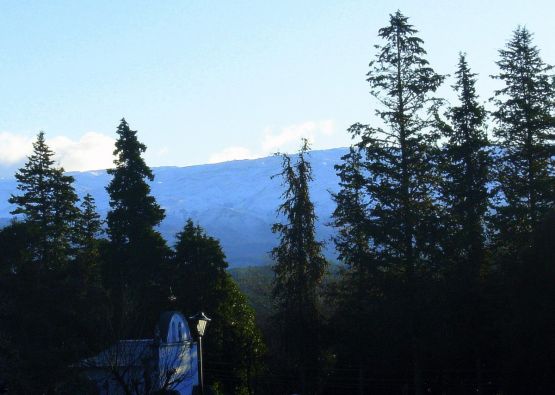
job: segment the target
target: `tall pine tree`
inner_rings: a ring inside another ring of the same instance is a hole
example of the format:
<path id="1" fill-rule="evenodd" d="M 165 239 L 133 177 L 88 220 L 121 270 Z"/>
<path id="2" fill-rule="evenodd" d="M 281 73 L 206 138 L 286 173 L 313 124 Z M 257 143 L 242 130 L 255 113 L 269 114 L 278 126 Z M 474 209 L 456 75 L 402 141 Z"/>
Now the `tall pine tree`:
<path id="1" fill-rule="evenodd" d="M 479 104 L 475 89 L 476 77 L 470 70 L 465 55 L 460 54 L 458 68 L 455 74 L 456 82 L 453 87 L 458 94 L 459 105 L 451 107 L 446 114 L 448 122 L 440 122 L 440 128 L 446 141 L 443 147 L 443 152 L 441 192 L 449 223 L 447 232 L 449 241 L 454 245 L 450 246 L 451 253 L 459 265 L 463 265 L 456 276 L 461 280 L 476 279 L 483 264 L 485 246 L 484 219 L 488 205 L 488 193 L 487 186 L 490 162 L 488 149 L 489 145 L 486 130 L 486 112 L 483 106 Z"/>
<path id="2" fill-rule="evenodd" d="M 538 48 L 533 45 L 531 33 L 524 27 L 519 27 L 514 32 L 512 39 L 507 43 L 506 48 L 499 51 L 500 59 L 497 63 L 501 72 L 493 77 L 504 83 L 504 87 L 495 92 L 494 103 L 497 107 L 493 114 L 496 124 L 494 132 L 499 150 L 496 160 L 495 172 L 497 191 L 495 208 L 496 212 L 493 223 L 499 247 L 510 253 L 529 245 L 531 232 L 535 226 L 555 203 L 555 86 L 553 81 L 552 66 L 546 65 L 542 60 Z"/>
<path id="3" fill-rule="evenodd" d="M 36 227 L 39 240 L 35 247 L 35 260 L 39 262 L 42 267 L 47 268 L 63 265 L 71 256 L 71 243 L 73 236 L 73 227 L 78 215 L 78 209 L 76 205 L 78 198 L 72 185 L 74 178 L 64 174 L 63 168 L 54 167 L 53 153 L 45 142 L 44 132 L 40 131 L 33 145 L 33 151 L 23 168 L 19 169 L 15 176 L 18 182 L 17 189 L 23 193 L 19 195 L 12 195 L 9 202 L 17 206 L 11 214 L 22 215 L 24 220 L 32 226 Z"/>
<path id="4" fill-rule="evenodd" d="M 385 125 L 377 128 L 354 124 L 351 131 L 362 136 L 361 146 L 365 148 L 367 170 L 371 175 L 367 180 L 367 188 L 371 201 L 369 220 L 376 225 L 371 228 L 371 241 L 388 266 L 388 272 L 397 274 L 403 287 L 401 291 L 397 290 L 397 295 L 407 331 L 405 338 L 407 347 L 411 349 L 415 392 L 421 394 L 423 382 L 422 357 L 428 319 L 424 314 L 430 304 L 425 281 L 433 276 L 436 264 L 438 237 L 438 212 L 434 194 L 437 183 L 434 159 L 436 152 L 434 141 L 436 136 L 430 132 L 430 122 L 426 117 L 426 112 L 437 105 L 437 100 L 430 96 L 440 85 L 444 78 L 433 71 L 425 57 L 426 53 L 422 46 L 423 41 L 416 36 L 417 31 L 398 10 L 390 19 L 390 24 L 378 31 L 385 44 L 376 46 L 377 52 L 375 59 L 371 62 L 367 80 L 370 85 L 371 93 L 382 106 L 375 111 Z"/>
<path id="5" fill-rule="evenodd" d="M 73 178 L 54 166 L 53 152 L 47 147 L 42 131 L 33 146 L 33 151 L 24 167 L 16 173 L 20 195 L 11 197 L 10 202 L 17 205 L 13 213 L 22 216 L 23 222 L 15 222 L 0 233 L 0 248 L 4 254 L 0 264 L 8 269 L 3 280 L 7 280 L 3 293 L 10 307 L 2 317 L 0 330 L 10 340 L 12 348 L 8 357 L 10 368 L 6 375 L 11 393 L 53 393 L 61 388 L 63 383 L 76 378 L 70 366 L 99 345 L 98 333 L 105 299 L 98 283 L 92 284 L 79 264 L 75 248 L 79 233 L 77 224 L 80 219 L 79 210 L 76 206 L 77 196 L 72 186 Z"/>
<path id="6" fill-rule="evenodd" d="M 476 91 L 476 74 L 471 72 L 465 54 L 460 54 L 454 88 L 458 95 L 458 104 L 449 108 L 446 114 L 447 122 L 439 121 L 440 129 L 445 140 L 442 151 L 441 172 L 441 196 L 445 213 L 444 220 L 445 230 L 443 244 L 446 264 L 446 298 L 450 306 L 445 310 L 454 313 L 446 314 L 446 324 L 450 326 L 451 339 L 444 339 L 448 345 L 445 358 L 451 359 L 449 366 L 454 366 L 462 360 L 468 370 L 475 369 L 475 382 L 479 393 L 481 389 L 483 358 L 487 356 L 483 332 L 484 322 L 488 319 L 480 312 L 484 305 L 483 296 L 484 276 L 486 271 L 485 218 L 489 203 L 488 181 L 491 162 L 486 127 L 486 111 L 479 101 Z"/>
<path id="7" fill-rule="evenodd" d="M 529 311 L 546 311 L 540 305 L 551 302 L 549 292 L 539 295 L 537 291 L 546 291 L 542 284 L 544 276 L 553 281 L 552 270 L 545 266 L 538 270 L 542 258 L 538 259 L 532 251 L 536 248 L 533 235 L 555 204 L 555 88 L 551 66 L 545 64 L 541 59 L 539 49 L 533 44 L 532 35 L 525 27 L 518 27 L 504 49 L 499 51 L 500 58 L 497 64 L 501 72 L 495 76 L 504 86 L 495 93 L 493 101 L 497 108 L 493 114 L 495 122 L 494 141 L 498 147 L 494 160 L 495 196 L 491 221 L 495 251 L 496 282 L 501 285 L 495 296 L 499 299 L 500 315 L 496 323 L 500 336 L 499 368 L 505 373 L 506 385 L 522 392 L 549 393 L 547 389 L 539 389 L 550 381 L 544 378 L 552 362 L 540 350 L 548 342 L 543 328 L 553 328 L 552 317 L 549 313 L 538 320 L 538 316 Z M 536 325 L 541 321 L 542 329 L 537 335 L 538 339 L 529 339 L 529 334 L 537 331 Z M 518 371 L 521 377 L 515 377 L 513 371 Z"/>
<path id="8" fill-rule="evenodd" d="M 106 277 L 114 304 L 116 332 L 127 332 L 126 326 L 132 325 L 133 330 L 149 332 L 151 328 L 136 327 L 136 319 L 142 322 L 154 322 L 163 308 L 164 296 L 167 292 L 163 283 L 163 270 L 166 260 L 169 255 L 169 250 L 164 240 L 156 228 L 164 218 L 164 211 L 156 202 L 150 191 L 149 181 L 153 181 L 154 175 L 141 156 L 146 150 L 146 146 L 137 140 L 137 132 L 130 129 L 128 123 L 122 118 L 117 130 L 118 137 L 114 154 L 116 167 L 107 171 L 113 177 L 106 189 L 110 197 L 110 210 L 107 215 L 108 233 L 110 240 L 110 254 Z"/>
<path id="9" fill-rule="evenodd" d="M 317 391 L 321 363 L 320 330 L 321 320 L 318 305 L 318 294 L 327 263 L 321 252 L 322 244 L 316 240 L 315 231 L 316 216 L 309 192 L 309 184 L 312 180 L 312 169 L 307 157 L 309 150 L 308 142 L 305 139 L 294 163 L 288 155 L 284 154 L 281 175 L 285 189 L 283 196 L 283 202 L 277 211 L 284 216 L 285 223 L 274 223 L 272 230 L 279 235 L 280 244 L 271 251 L 274 261 L 273 269 L 275 274 L 274 285 L 274 296 L 277 303 L 278 313 L 277 317 L 280 323 L 285 354 L 289 359 L 286 363 L 297 377 L 296 382 L 302 387 L 296 389 L 308 395 Z"/>

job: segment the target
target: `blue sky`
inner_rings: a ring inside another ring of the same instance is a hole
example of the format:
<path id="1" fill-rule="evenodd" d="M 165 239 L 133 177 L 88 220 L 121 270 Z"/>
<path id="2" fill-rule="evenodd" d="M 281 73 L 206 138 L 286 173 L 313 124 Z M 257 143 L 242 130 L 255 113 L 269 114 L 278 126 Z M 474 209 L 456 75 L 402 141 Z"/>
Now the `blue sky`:
<path id="1" fill-rule="evenodd" d="M 488 75 L 496 73 L 497 50 L 503 47 L 517 25 L 525 25 L 533 32 L 545 62 L 555 63 L 554 29 L 549 20 L 555 8 L 551 1 L 354 1 L 157 1 L 0 1 L 0 176 L 8 176 L 22 163 L 37 132 L 43 129 L 62 166 L 71 171 L 110 167 L 112 146 L 119 118 L 125 117 L 147 147 L 146 159 L 150 166 L 173 165 L 178 166 L 261 156 L 277 151 L 290 151 L 298 147 L 300 135 L 312 138 L 314 149 L 349 145 L 350 140 L 345 130 L 351 123 L 372 121 L 373 106 L 365 79 L 374 44 L 378 43 L 377 30 L 388 23 L 388 14 L 400 9 L 419 30 L 433 67 L 442 74 L 454 73 L 458 51 L 467 51 L 472 70 L 479 73 L 479 93 L 486 99 L 495 87 Z M 450 96 L 448 81 L 441 93 Z"/>

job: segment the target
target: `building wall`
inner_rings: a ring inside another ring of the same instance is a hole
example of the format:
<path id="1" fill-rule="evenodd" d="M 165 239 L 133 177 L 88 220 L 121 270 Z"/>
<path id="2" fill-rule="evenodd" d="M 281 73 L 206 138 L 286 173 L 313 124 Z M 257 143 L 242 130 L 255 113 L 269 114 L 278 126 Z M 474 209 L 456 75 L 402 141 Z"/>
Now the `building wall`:
<path id="1" fill-rule="evenodd" d="M 177 312 L 162 313 L 161 321 L 158 325 L 165 332 L 157 335 L 156 339 L 130 340 L 121 340 L 113 346 L 94 357 L 83 361 L 81 365 L 84 369 L 86 376 L 96 383 L 99 393 L 103 395 L 117 395 L 124 394 L 124 385 L 131 386 L 138 385 L 139 394 L 147 387 L 153 390 L 164 388 L 178 391 L 180 395 L 191 395 L 194 386 L 198 384 L 198 374 L 197 345 L 193 341 L 188 325 L 183 315 Z"/>

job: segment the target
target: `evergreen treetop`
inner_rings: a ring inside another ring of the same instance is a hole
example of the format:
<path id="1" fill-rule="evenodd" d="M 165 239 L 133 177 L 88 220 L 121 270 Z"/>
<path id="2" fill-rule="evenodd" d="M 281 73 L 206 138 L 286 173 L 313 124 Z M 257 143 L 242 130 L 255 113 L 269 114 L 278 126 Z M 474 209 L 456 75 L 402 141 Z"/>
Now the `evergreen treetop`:
<path id="1" fill-rule="evenodd" d="M 313 299 L 324 274 L 327 264 L 321 252 L 322 244 L 315 239 L 315 226 L 316 216 L 309 192 L 309 184 L 312 180 L 312 171 L 311 166 L 306 157 L 309 151 L 309 146 L 307 140 L 303 140 L 303 144 L 298 154 L 296 163 L 291 163 L 291 157 L 285 154 L 282 155 L 282 171 L 279 175 L 283 178 L 285 189 L 282 195 L 283 201 L 277 211 L 285 217 L 287 223 L 277 223 L 273 225 L 272 231 L 280 235 L 280 245 L 272 250 L 272 255 L 275 261 L 274 270 L 276 275 L 274 292 L 278 299 L 282 298 L 289 303 L 295 298 L 300 298 L 300 300 Z"/>
<path id="2" fill-rule="evenodd" d="M 475 87 L 477 74 L 471 73 L 465 54 L 460 54 L 457 70 L 455 74 L 456 80 L 453 89 L 457 92 L 459 101 L 458 105 L 450 107 L 446 113 L 448 122 L 439 121 L 440 130 L 446 139 L 444 146 L 441 167 L 442 174 L 440 188 L 445 209 L 447 228 L 445 240 L 451 246 L 450 253 L 463 263 L 468 272 L 471 266 L 476 268 L 472 277 L 476 278 L 478 269 L 483 260 L 484 248 L 484 219 L 489 203 L 489 194 L 487 186 L 489 179 L 489 167 L 491 163 L 486 127 L 486 111 L 479 102 Z"/>
<path id="3" fill-rule="evenodd" d="M 188 265 L 199 270 L 213 270 L 219 273 L 223 273 L 228 266 L 225 260 L 225 256 L 217 240 L 207 235 L 200 225 L 195 225 L 189 217 L 182 231 L 176 235 L 175 255 L 174 257 L 176 265 Z"/>
<path id="4" fill-rule="evenodd" d="M 102 225 L 103 221 L 100 219 L 100 215 L 97 213 L 95 201 L 91 194 L 87 193 L 82 199 L 81 208 L 81 214 L 79 224 L 79 234 L 84 245 L 88 244 L 91 241 L 96 239 L 102 232 Z"/>
<path id="5" fill-rule="evenodd" d="M 29 156 L 27 161 L 23 168 L 16 172 L 15 177 L 18 182 L 17 189 L 24 193 L 18 196 L 12 195 L 9 202 L 18 206 L 11 213 L 16 215 L 23 214 L 26 220 L 44 224 L 50 213 L 49 201 L 51 197 L 54 160 L 52 158 L 54 154 L 46 144 L 43 130 L 37 135 L 37 139 L 33 144 L 33 153 Z"/>
<path id="6" fill-rule="evenodd" d="M 82 198 L 80 214 L 76 222 L 76 232 L 75 247 L 79 258 L 87 264 L 91 266 L 96 266 L 97 262 L 100 258 L 100 254 L 98 246 L 99 242 L 98 238 L 102 235 L 102 226 L 103 222 L 97 212 L 94 198 L 88 193 Z"/>
<path id="7" fill-rule="evenodd" d="M 146 150 L 146 146 L 138 141 L 136 134 L 137 132 L 130 129 L 128 123 L 122 118 L 117 130 L 118 138 L 114 152 L 116 158 L 113 163 L 117 166 L 107 172 L 114 177 L 106 189 L 110 196 L 110 210 L 107 217 L 108 233 L 113 243 L 122 244 L 136 240 L 144 236 L 144 232 L 151 232 L 153 227 L 157 226 L 164 218 L 164 210 L 156 203 L 155 199 L 150 193 L 151 189 L 146 181 L 153 181 L 154 175 L 141 156 Z"/>
<path id="8" fill-rule="evenodd" d="M 188 219 L 182 231 L 177 234 L 174 249 L 172 270 L 177 273 L 174 277 L 182 279 L 182 285 L 176 284 L 175 292 L 187 305 L 188 311 L 205 311 L 209 313 L 216 311 L 221 300 L 221 295 L 224 279 L 227 275 L 226 270 L 228 265 L 225 259 L 225 255 L 222 250 L 219 241 L 207 235 L 203 229 Z"/>
<path id="9" fill-rule="evenodd" d="M 71 257 L 71 243 L 74 237 L 74 226 L 79 212 L 76 206 L 78 198 L 72 185 L 74 177 L 64 174 L 64 168 L 58 168 L 54 166 L 53 153 L 45 142 L 44 132 L 40 131 L 33 145 L 33 152 L 24 166 L 15 175 L 18 182 L 18 190 L 24 193 L 20 195 L 12 195 L 9 202 L 17 206 L 12 214 L 22 214 L 27 222 L 37 227 L 37 234 L 40 240 L 37 244 L 37 260 L 50 267 L 61 264 Z"/>
<path id="10" fill-rule="evenodd" d="M 494 135 L 500 148 L 496 160 L 496 218 L 493 225 L 499 233 L 499 239 L 522 246 L 536 224 L 555 203 L 555 86 L 551 67 L 542 61 L 539 50 L 533 45 L 531 33 L 524 27 L 518 27 L 504 49 L 499 51 L 500 59 L 497 63 L 501 72 L 493 77 L 504 82 L 504 87 L 496 91 L 493 101 L 497 108 L 493 113 L 496 123 Z"/>
<path id="11" fill-rule="evenodd" d="M 426 52 L 422 46 L 423 40 L 416 36 L 417 30 L 408 22 L 408 18 L 398 11 L 390 16 L 390 21 L 389 25 L 379 30 L 378 36 L 386 42 L 383 46 L 376 45 L 377 53 L 374 60 L 369 63 L 370 70 L 367 75 L 371 94 L 382 104 L 384 109 L 375 111 L 393 131 L 401 136 L 393 135 L 393 139 L 397 144 L 399 137 L 406 139 L 418 132 L 428 125 L 422 117 L 418 115 L 419 111 L 426 108 L 430 104 L 437 105 L 438 100 L 429 96 L 430 92 L 435 92 L 445 78 L 433 71 L 425 57 Z M 381 130 L 387 137 L 392 135 Z"/>
<path id="12" fill-rule="evenodd" d="M 349 129 L 353 136 L 361 135 L 359 146 L 365 150 L 366 168 L 369 174 L 366 185 L 371 208 L 369 220 L 377 225 L 372 228 L 372 242 L 389 264 L 409 273 L 418 268 L 425 269 L 424 261 L 430 263 L 431 256 L 435 253 L 435 224 L 437 213 L 433 191 L 438 180 L 435 164 L 437 134 L 431 131 L 432 122 L 428 114 L 437 108 L 439 101 L 431 95 L 443 81 L 444 77 L 435 73 L 425 58 L 426 53 L 422 46 L 423 41 L 415 35 L 417 31 L 398 10 L 390 19 L 390 25 L 379 30 L 379 36 L 386 42 L 382 45 L 377 45 L 375 59 L 371 62 L 367 80 L 370 85 L 371 93 L 382 105 L 375 111 L 385 123 L 384 127 L 372 127 L 356 123 Z"/>

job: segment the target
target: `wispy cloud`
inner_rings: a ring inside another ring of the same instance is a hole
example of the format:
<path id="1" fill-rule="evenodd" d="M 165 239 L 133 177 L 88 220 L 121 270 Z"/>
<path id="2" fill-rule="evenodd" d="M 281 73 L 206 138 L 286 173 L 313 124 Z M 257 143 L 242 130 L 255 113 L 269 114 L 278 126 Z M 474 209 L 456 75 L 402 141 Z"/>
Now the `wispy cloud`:
<path id="1" fill-rule="evenodd" d="M 223 150 L 213 154 L 209 158 L 209 163 L 216 163 L 228 161 L 233 160 L 247 159 L 251 159 L 255 157 L 251 151 L 248 148 L 236 146 L 228 147 Z"/>
<path id="2" fill-rule="evenodd" d="M 54 159 L 67 171 L 80 171 L 109 168 L 113 165 L 113 153 L 115 140 L 111 137 L 100 133 L 92 132 L 88 132 L 81 136 L 77 141 L 64 136 L 57 136 L 50 138 L 46 134 L 46 143 L 55 152 Z M 32 142 L 36 139 L 8 132 L 0 132 L 0 164 L 10 165 L 25 161 L 25 159 L 32 151 Z"/>
<path id="3" fill-rule="evenodd" d="M 23 136 L 7 132 L 0 132 L 0 164 L 7 165 L 11 165 L 19 162 L 31 152 L 33 139 Z"/>
<path id="4" fill-rule="evenodd" d="M 232 146 L 224 149 L 211 155 L 209 159 L 209 163 L 214 163 L 232 160 L 245 159 L 249 159 L 271 155 L 276 152 L 290 152 L 295 151 L 299 148 L 301 138 L 306 138 L 314 148 L 331 148 L 326 145 L 326 140 L 335 133 L 333 120 L 323 120 L 321 121 L 307 121 L 302 123 L 290 125 L 277 130 L 271 126 L 264 129 L 262 139 L 258 148 L 254 150 L 241 146 Z"/>

